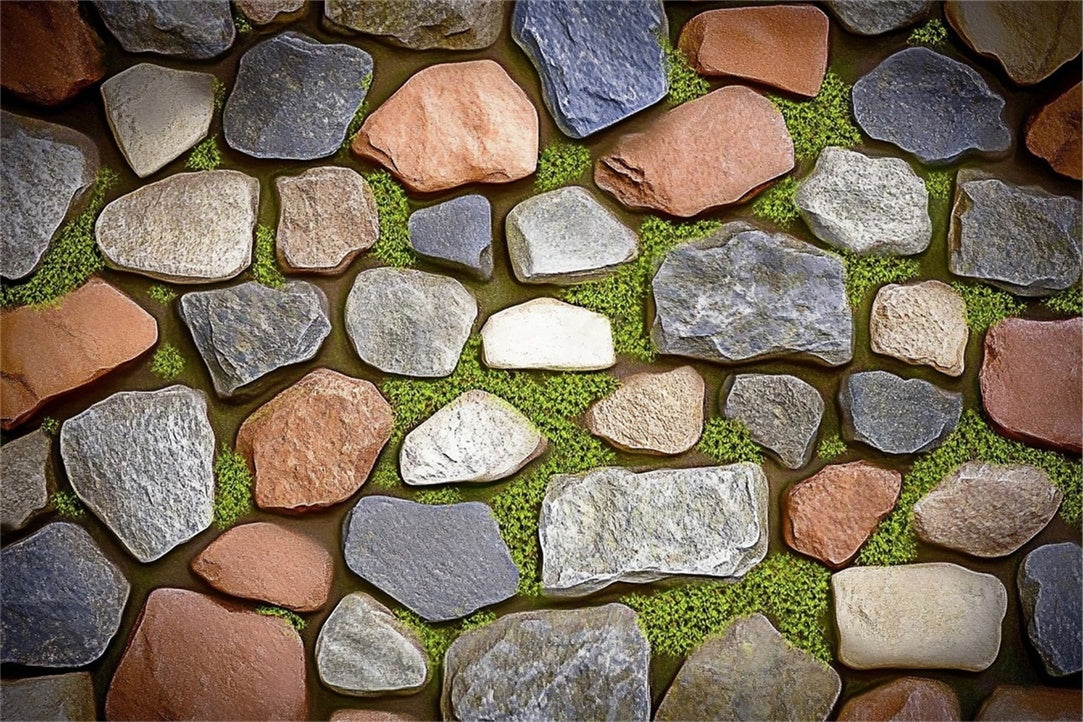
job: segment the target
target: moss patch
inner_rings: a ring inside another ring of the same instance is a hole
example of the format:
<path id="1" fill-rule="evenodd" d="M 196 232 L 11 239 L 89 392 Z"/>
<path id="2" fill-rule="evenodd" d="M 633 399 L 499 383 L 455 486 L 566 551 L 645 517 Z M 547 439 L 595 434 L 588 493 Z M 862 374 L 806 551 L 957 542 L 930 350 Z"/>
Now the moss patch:
<path id="1" fill-rule="evenodd" d="M 185 162 L 185 168 L 189 170 L 198 171 L 214 170 L 219 168 L 223 162 L 221 151 L 215 138 L 208 137 L 193 148 Z"/>
<path id="2" fill-rule="evenodd" d="M 946 43 L 948 35 L 947 30 L 940 19 L 935 18 L 928 21 L 921 26 L 913 30 L 908 38 L 907 43 L 913 46 L 923 46 L 935 48 L 943 47 Z"/>
<path id="3" fill-rule="evenodd" d="M 758 196 L 753 203 L 752 212 L 756 217 L 773 222 L 782 229 L 788 229 L 793 221 L 800 217 L 798 209 L 794 200 L 798 185 L 797 180 L 791 176 L 787 176 L 773 185 Z"/>
<path id="4" fill-rule="evenodd" d="M 253 276 L 257 282 L 271 288 L 281 288 L 286 284 L 286 280 L 278 266 L 275 250 L 276 238 L 274 230 L 268 226 L 261 224 L 257 226 L 255 237 L 255 259 L 251 269 Z"/>
<path id="5" fill-rule="evenodd" d="M 494 621 L 498 617 L 491 611 L 479 611 L 460 621 L 432 624 L 426 622 L 410 610 L 400 608 L 393 610 L 393 614 L 419 637 L 426 651 L 431 667 L 435 673 L 442 666 L 446 652 L 453 642 L 462 634 L 473 629 L 479 628 Z"/>
<path id="6" fill-rule="evenodd" d="M 242 15 L 236 12 L 233 14 L 233 23 L 236 29 L 237 35 L 244 36 L 250 34 L 253 29 L 248 20 Z"/>
<path id="7" fill-rule="evenodd" d="M 153 374 L 166 381 L 171 381 L 177 378 L 183 371 L 185 364 L 185 359 L 178 349 L 172 343 L 164 342 L 157 347 L 152 359 L 151 370 Z"/>
<path id="8" fill-rule="evenodd" d="M 845 453 L 848 449 L 847 445 L 837 433 L 821 440 L 817 448 L 817 456 L 825 461 L 831 461 Z"/>
<path id="9" fill-rule="evenodd" d="M 253 478 L 244 458 L 223 444 L 214 464 L 214 472 L 216 480 L 216 492 L 213 504 L 213 522 L 218 529 L 226 529 L 233 526 L 239 519 L 253 512 Z"/>
<path id="10" fill-rule="evenodd" d="M 162 305 L 168 305 L 177 298 L 177 293 L 168 287 L 160 284 L 155 284 L 150 287 L 147 292 L 147 296 L 152 300 Z"/>
<path id="11" fill-rule="evenodd" d="M 60 424 L 55 418 L 48 416 L 42 419 L 39 427 L 41 431 L 50 436 L 56 436 L 60 429 Z"/>
<path id="12" fill-rule="evenodd" d="M 359 106 L 355 112 L 349 124 L 343 141 L 341 145 L 341 149 L 348 149 L 357 133 L 360 129 L 369 111 L 369 106 L 366 98 Z M 366 92 L 370 89 L 372 81 L 372 73 L 367 73 L 361 81 L 360 85 Z"/>
<path id="13" fill-rule="evenodd" d="M 924 182 L 928 193 L 931 200 L 936 203 L 944 203 L 950 200 L 953 186 L 954 174 L 950 171 L 934 171 L 927 174 L 924 178 Z"/>
<path id="14" fill-rule="evenodd" d="M 811 99 L 800 101 L 791 100 L 775 96 L 769 97 L 782 114 L 794 144 L 795 156 L 799 161 L 814 160 L 826 146 L 835 146 L 850 148 L 861 143 L 861 135 L 853 120 L 851 109 L 851 86 L 847 84 L 834 72 L 828 71 L 825 76 L 819 93 Z"/>
<path id="15" fill-rule="evenodd" d="M 951 286 L 962 295 L 966 304 L 966 322 L 971 331 L 977 334 L 982 334 L 991 326 L 1006 318 L 1019 315 L 1025 310 L 1025 305 L 1019 302 L 1010 293 L 982 284 L 971 284 L 956 282 Z"/>
<path id="16" fill-rule="evenodd" d="M 556 142 L 545 147 L 540 154 L 534 184 L 534 191 L 540 193 L 550 191 L 573 183 L 581 179 L 591 166 L 590 150 L 582 144 L 567 142 Z"/>
<path id="17" fill-rule="evenodd" d="M 453 504 L 461 502 L 464 500 L 460 491 L 454 487 L 447 486 L 437 489 L 426 489 L 418 492 L 414 497 L 414 501 L 424 504 L 436 505 Z"/>
<path id="18" fill-rule="evenodd" d="M 259 605 L 255 610 L 261 615 L 278 617 L 287 620 L 299 634 L 306 627 L 307 621 L 295 612 L 277 606 L 269 605 Z"/>
<path id="19" fill-rule="evenodd" d="M 55 491 L 50 498 L 50 503 L 58 514 L 63 518 L 69 520 L 78 520 L 86 517 L 86 509 L 84 505 L 77 495 L 71 491 Z"/>
<path id="20" fill-rule="evenodd" d="M 763 453 L 759 446 L 752 440 L 749 430 L 742 421 L 718 417 L 706 421 L 703 433 L 696 447 L 699 451 L 720 464 L 729 464 L 743 462 L 758 464 L 763 462 Z"/>
<path id="21" fill-rule="evenodd" d="M 1043 300 L 1042 305 L 1058 313 L 1073 316 L 1083 315 L 1083 287 L 1077 285 L 1059 292 Z"/>
<path id="22" fill-rule="evenodd" d="M 665 39 L 661 42 L 664 51 L 668 90 L 666 99 L 669 104 L 675 106 L 700 98 L 707 94 L 710 90 L 709 83 L 694 70 L 685 54 Z"/>
<path id="23" fill-rule="evenodd" d="M 901 283 L 917 278 L 920 272 L 920 266 L 917 260 L 909 257 L 889 256 L 863 256 L 845 250 L 838 252 L 845 264 L 846 276 L 845 284 L 847 297 L 851 306 L 857 308 L 875 290 L 886 284 Z"/>
<path id="24" fill-rule="evenodd" d="M 418 259 L 410 245 L 408 227 L 409 209 L 406 191 L 388 172 L 379 170 L 365 176 L 373 192 L 379 214 L 379 236 L 370 253 L 389 266 L 403 268 L 416 266 Z"/>

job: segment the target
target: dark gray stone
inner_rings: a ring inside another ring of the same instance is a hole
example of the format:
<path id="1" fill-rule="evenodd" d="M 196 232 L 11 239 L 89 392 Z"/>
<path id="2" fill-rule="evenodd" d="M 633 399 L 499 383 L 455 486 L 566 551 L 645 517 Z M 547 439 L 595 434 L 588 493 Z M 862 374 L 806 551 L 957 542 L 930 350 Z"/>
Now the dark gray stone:
<path id="1" fill-rule="evenodd" d="M 1032 644 L 1039 654 L 1048 673 L 1053 676 L 1062 677 L 1080 672 L 1083 666 L 1083 602 L 1079 593 L 1083 585 L 1083 554 L 1079 545 L 1072 542 L 1043 545 L 1028 553 L 1019 568 L 1017 578 L 1021 602 L 1027 621 L 1027 632 Z"/>
<path id="2" fill-rule="evenodd" d="M 493 236 L 491 203 L 484 195 L 467 195 L 415 211 L 409 217 L 410 245 L 418 255 L 439 264 L 464 271 L 481 280 L 489 280 L 493 274 L 492 247 Z"/>
<path id="3" fill-rule="evenodd" d="M 50 462 L 52 439 L 40 429 L 3 445 L 0 449 L 0 468 L 2 472 L 2 482 L 0 486 L 0 527 L 6 532 L 23 528 L 33 516 L 41 511 L 48 505 L 51 473 Z"/>
<path id="4" fill-rule="evenodd" d="M 749 430 L 753 440 L 776 453 L 785 466 L 792 469 L 802 468 L 810 460 L 815 439 L 823 416 L 824 404 L 820 393 L 808 383 L 794 376 L 778 374 L 741 374 L 730 378 L 728 392 L 724 392 L 724 413 L 726 417 L 742 421 Z"/>
<path id="5" fill-rule="evenodd" d="M 229 0 L 94 0 L 94 4 L 107 27 L 128 53 L 150 52 L 187 59 L 208 59 L 223 53 L 233 45 L 236 34 Z"/>
<path id="6" fill-rule="evenodd" d="M 849 32 L 861 35 L 877 35 L 910 26 L 926 16 L 933 5 L 932 0 L 826 0 L 826 4 L 840 22 Z"/>
<path id="7" fill-rule="evenodd" d="M 496 40 L 503 25 L 505 0 L 327 0 L 325 7 L 326 18 L 333 24 L 363 33 L 383 36 L 386 41 L 412 49 L 426 49 L 475 50 L 487 47 Z"/>
<path id="8" fill-rule="evenodd" d="M 34 720 L 51 721 L 91 722 L 98 719 L 92 676 L 87 672 L 73 672 L 61 674 L 17 679 L 0 680 L 0 720 L 23 722 Z"/>
<path id="9" fill-rule="evenodd" d="M 854 372 L 844 379 L 839 389 L 839 400 L 843 418 L 843 434 L 847 440 L 863 442 L 886 453 L 901 454 L 919 453 L 939 446 L 954 429 L 960 419 L 963 403 L 963 394 L 945 391 L 926 381 L 914 378 L 906 379 L 884 371 Z"/>

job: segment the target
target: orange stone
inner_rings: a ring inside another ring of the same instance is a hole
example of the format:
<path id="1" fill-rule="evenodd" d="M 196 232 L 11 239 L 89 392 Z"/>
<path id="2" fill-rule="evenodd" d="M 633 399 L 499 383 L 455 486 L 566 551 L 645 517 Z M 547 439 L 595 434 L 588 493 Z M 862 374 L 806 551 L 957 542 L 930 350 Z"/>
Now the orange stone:
<path id="1" fill-rule="evenodd" d="M 1036 722 L 1053 721 L 1076 722 L 1083 718 L 1083 697 L 1078 689 L 1001 685 L 996 688 L 983 704 L 976 717 L 979 722 Z"/>
<path id="2" fill-rule="evenodd" d="M 1083 83 L 1078 83 L 1063 94 L 1039 110 L 1028 122 L 1025 139 L 1028 150 L 1035 155 L 1046 160 L 1057 173 L 1079 180 L 1083 179 Z"/>
<path id="3" fill-rule="evenodd" d="M 957 695 L 951 687 L 941 681 L 915 677 L 902 677 L 848 700 L 839 711 L 838 722 L 906 722 L 922 720 L 957 721 L 961 719 L 960 703 Z"/>

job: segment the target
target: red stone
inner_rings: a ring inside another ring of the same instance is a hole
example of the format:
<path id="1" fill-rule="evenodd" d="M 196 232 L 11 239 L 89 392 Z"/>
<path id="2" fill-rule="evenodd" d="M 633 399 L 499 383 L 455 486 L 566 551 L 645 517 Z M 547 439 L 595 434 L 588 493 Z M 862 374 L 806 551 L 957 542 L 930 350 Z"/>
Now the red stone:
<path id="1" fill-rule="evenodd" d="M 1083 178 L 1083 115 L 1083 84 L 1078 83 L 1062 95 L 1040 109 L 1028 122 L 1025 139 L 1028 150 L 1035 155 L 1046 160 L 1057 173 L 1079 180 Z"/>
<path id="2" fill-rule="evenodd" d="M 953 689 L 945 683 L 931 679 L 914 677 L 902 677 L 857 696 L 847 701 L 839 711 L 838 722 L 886 722 L 957 721 L 961 719 L 960 701 Z"/>
<path id="3" fill-rule="evenodd" d="M 1077 722 L 1083 718 L 1083 697 L 1078 689 L 1012 686 L 998 686 L 982 706 L 976 718 L 980 722 L 1030 722 L 1056 721 Z"/>

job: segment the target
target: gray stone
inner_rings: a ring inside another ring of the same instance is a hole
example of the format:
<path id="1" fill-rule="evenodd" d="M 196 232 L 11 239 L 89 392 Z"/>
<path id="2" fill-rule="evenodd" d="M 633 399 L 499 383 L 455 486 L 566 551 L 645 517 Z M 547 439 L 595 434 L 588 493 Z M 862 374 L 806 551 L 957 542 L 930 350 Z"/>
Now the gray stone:
<path id="1" fill-rule="evenodd" d="M 208 368 L 216 392 L 223 397 L 233 396 L 240 388 L 279 368 L 314 358 L 331 330 L 327 299 L 320 287 L 296 280 L 276 290 L 251 281 L 227 288 L 184 294 L 179 301 L 179 314 L 190 330 L 200 354 Z"/>
<path id="2" fill-rule="evenodd" d="M 1027 554 L 1018 570 L 1017 581 L 1021 602 L 1027 622 L 1027 633 L 1032 644 L 1041 658 L 1047 673 L 1058 678 L 1078 673 L 1083 667 L 1083 604 L 1079 591 L 1083 586 L 1083 554 L 1079 545 L 1072 541 L 1041 546 Z"/>
<path id="3" fill-rule="evenodd" d="M 481 330 L 483 363 L 492 368 L 573 371 L 603 370 L 616 364 L 615 350 L 610 320 L 604 315 L 548 297 L 539 297 L 495 313 L 488 318 Z"/>
<path id="4" fill-rule="evenodd" d="M 881 451 L 894 454 L 910 454 L 923 452 L 939 446 L 955 428 L 961 416 L 963 401 L 962 393 L 948 392 L 928 382 L 917 378 L 905 379 L 885 371 L 853 372 L 843 380 L 838 394 L 843 418 L 843 434 L 847 440 L 863 442 Z"/>
<path id="5" fill-rule="evenodd" d="M 128 53 L 150 52 L 192 60 L 209 59 L 222 53 L 231 47 L 236 36 L 229 0 L 188 0 L 184 2 L 173 0 L 94 0 L 94 4 L 108 29 Z"/>
<path id="6" fill-rule="evenodd" d="M 75 722 L 80 721 L 92 722 L 98 718 L 92 678 L 88 672 L 73 672 L 64 674 L 16 679 L 0 680 L 0 720 L 24 722 L 30 720 Z"/>
<path id="7" fill-rule="evenodd" d="M 144 563 L 154 561 L 210 526 L 215 485 L 212 469 L 215 446 L 214 434 L 208 416 L 204 393 L 179 384 L 155 391 L 126 391 L 113 394 L 66 421 L 61 428 L 60 445 L 65 469 L 75 493 L 109 527 L 136 559 Z"/>
<path id="8" fill-rule="evenodd" d="M 882 286 L 875 296 L 870 315 L 870 345 L 874 352 L 894 357 L 910 364 L 927 365 L 950 376 L 961 376 L 964 370 L 966 348 L 969 336 L 969 329 L 966 322 L 966 303 L 961 293 L 947 284 L 933 279 L 904 285 L 890 284 Z"/>
<path id="9" fill-rule="evenodd" d="M 2 662 L 43 667 L 77 667 L 91 663 L 101 656 L 118 629 L 131 586 L 120 571 L 105 555 L 82 526 L 58 521 L 45 526 L 30 536 L 3 548 L 0 557 L 4 579 L 0 589 L 0 627 L 2 642 Z"/>
<path id="10" fill-rule="evenodd" d="M 442 505 L 428 505 L 386 496 L 369 496 L 361 499 L 347 517 L 344 527 L 344 553 L 347 565 L 354 572 L 428 621 L 442 621 L 464 617 L 482 607 L 508 599 L 516 593 L 519 573 L 502 538 L 495 518 L 487 505 L 477 502 Z"/>
<path id="11" fill-rule="evenodd" d="M 3 479 L 0 485 L 0 527 L 5 532 L 18 530 L 26 526 L 29 520 L 48 506 L 51 483 L 51 457 L 52 439 L 40 429 L 3 445 L 0 449 L 0 467 L 3 471 Z"/>
<path id="12" fill-rule="evenodd" d="M 235 7 L 252 23 L 256 25 L 265 25 L 276 21 L 278 14 L 288 15 L 297 12 L 303 8 L 305 0 L 234 0 Z"/>
<path id="13" fill-rule="evenodd" d="M 697 575 L 719 577 L 740 577 L 764 558 L 768 543 L 768 482 L 760 466 L 745 463 L 726 466 L 682 469 L 659 469 L 638 474 L 620 467 L 605 467 L 574 475 L 552 476 L 540 512 L 539 535 L 542 552 L 542 584 L 546 593 L 567 596 L 588 594 L 618 581 L 648 583 L 671 575 Z"/>
<path id="14" fill-rule="evenodd" d="M 777 374 L 739 374 L 728 380 L 728 392 L 723 403 L 725 416 L 742 422 L 749 429 L 752 439 L 777 454 L 784 466 L 793 469 L 801 468 L 809 462 L 824 410 L 823 400 L 819 392 L 808 383 L 794 376 Z"/>
<path id="15" fill-rule="evenodd" d="M 466 195 L 415 211 L 410 215 L 408 224 L 411 248 L 420 256 L 439 264 L 464 271 L 481 280 L 489 280 L 493 273 L 492 247 L 493 235 L 491 203 L 484 195 Z"/>
<path id="16" fill-rule="evenodd" d="M 259 42 L 241 57 L 236 82 L 224 106 L 223 131 L 228 146 L 254 157 L 293 160 L 309 160 L 334 155 L 343 143 L 350 123 L 365 98 L 373 67 L 372 56 L 359 48 L 345 44 L 325 44 L 300 33 L 289 31 Z"/>
<path id="17" fill-rule="evenodd" d="M 933 4 L 930 0 L 826 0 L 826 4 L 840 22 L 849 32 L 861 35 L 877 35 L 907 27 L 914 24 L 927 15 Z"/>
<path id="18" fill-rule="evenodd" d="M 327 0 L 325 7 L 326 17 L 331 23 L 354 31 L 381 36 L 390 43 L 413 49 L 477 50 L 488 47 L 496 40 L 503 25 L 504 5 L 503 0 Z"/>
<path id="19" fill-rule="evenodd" d="M 650 718 L 649 645 L 637 622 L 636 612 L 619 603 L 590 608 L 530 611 L 506 615 L 485 626 L 459 636 L 447 651 L 440 708 L 445 720 L 625 720 L 646 721 Z"/>

